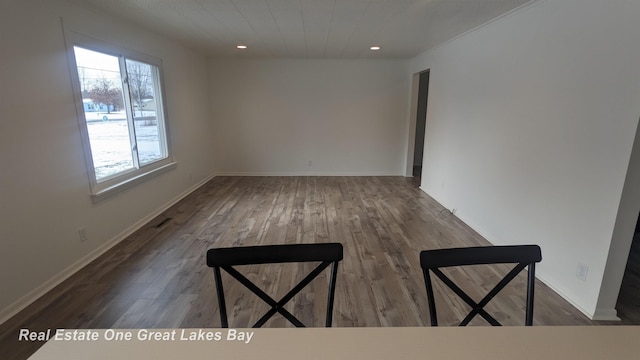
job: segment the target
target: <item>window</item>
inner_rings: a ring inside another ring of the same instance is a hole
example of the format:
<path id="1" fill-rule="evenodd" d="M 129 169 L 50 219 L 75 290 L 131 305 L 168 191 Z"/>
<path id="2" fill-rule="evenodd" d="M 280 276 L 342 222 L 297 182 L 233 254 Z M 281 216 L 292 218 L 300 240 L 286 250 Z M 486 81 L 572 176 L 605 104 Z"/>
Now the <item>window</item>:
<path id="1" fill-rule="evenodd" d="M 164 108 L 161 78 L 161 61 L 144 55 L 96 44 L 95 40 L 84 42 L 80 36 L 72 36 L 73 44 L 70 50 L 70 61 L 83 143 L 93 197 L 98 198 L 131 186 L 148 177 L 175 166 L 170 155 Z"/>

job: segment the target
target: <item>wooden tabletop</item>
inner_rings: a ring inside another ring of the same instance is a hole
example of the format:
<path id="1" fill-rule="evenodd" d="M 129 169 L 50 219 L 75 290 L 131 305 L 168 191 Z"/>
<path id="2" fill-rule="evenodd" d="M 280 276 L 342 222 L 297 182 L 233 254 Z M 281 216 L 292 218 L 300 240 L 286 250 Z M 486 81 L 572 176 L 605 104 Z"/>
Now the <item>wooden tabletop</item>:
<path id="1" fill-rule="evenodd" d="M 637 359 L 640 355 L 640 327 L 623 326 L 558 327 L 439 327 L 373 328 L 239 329 L 160 329 L 106 330 L 67 330 L 58 332 L 58 340 L 54 339 L 53 330 L 49 341 L 29 359 L 152 359 L 156 360 L 192 358 L 209 359 L 367 359 L 548 359 L 609 359 Z"/>

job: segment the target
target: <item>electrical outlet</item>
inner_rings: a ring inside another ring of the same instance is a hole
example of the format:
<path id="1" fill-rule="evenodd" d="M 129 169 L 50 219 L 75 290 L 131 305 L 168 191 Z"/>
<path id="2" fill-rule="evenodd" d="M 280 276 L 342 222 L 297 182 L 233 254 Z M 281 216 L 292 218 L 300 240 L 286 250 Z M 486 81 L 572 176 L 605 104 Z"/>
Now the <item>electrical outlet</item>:
<path id="1" fill-rule="evenodd" d="M 313 161 L 312 160 L 308 160 L 308 165 L 310 168 L 313 164 Z"/>
<path id="2" fill-rule="evenodd" d="M 576 277 L 582 280 L 582 281 L 586 281 L 589 268 L 588 265 L 579 262 L 577 266 L 576 273 Z"/>
<path id="3" fill-rule="evenodd" d="M 88 240 L 88 239 L 85 227 L 82 227 L 78 229 L 78 235 L 81 243 L 82 243 Z"/>

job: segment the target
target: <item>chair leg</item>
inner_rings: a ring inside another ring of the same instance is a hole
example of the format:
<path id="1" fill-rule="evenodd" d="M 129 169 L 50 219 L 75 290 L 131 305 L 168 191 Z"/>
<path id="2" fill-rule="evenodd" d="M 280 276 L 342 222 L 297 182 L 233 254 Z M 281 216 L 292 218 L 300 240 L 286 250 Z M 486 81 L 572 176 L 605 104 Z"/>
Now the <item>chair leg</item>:
<path id="1" fill-rule="evenodd" d="M 527 294 L 526 313 L 525 326 L 532 326 L 533 324 L 534 297 L 535 281 L 535 263 L 531 263 L 528 267 L 528 273 Z"/>
<path id="2" fill-rule="evenodd" d="M 228 328 L 228 320 L 227 316 L 225 299 L 220 269 L 219 267 L 213 267 L 217 294 L 222 328 Z"/>
<path id="3" fill-rule="evenodd" d="M 438 326 L 434 295 L 429 270 L 425 269 L 424 268 L 423 272 L 427 294 L 430 317 L 431 326 Z"/>
<path id="4" fill-rule="evenodd" d="M 334 302 L 335 289 L 336 285 L 337 273 L 338 262 L 336 260 L 332 265 L 332 266 L 329 291 L 328 294 L 327 309 L 325 325 L 327 327 L 332 327 L 332 317 Z"/>

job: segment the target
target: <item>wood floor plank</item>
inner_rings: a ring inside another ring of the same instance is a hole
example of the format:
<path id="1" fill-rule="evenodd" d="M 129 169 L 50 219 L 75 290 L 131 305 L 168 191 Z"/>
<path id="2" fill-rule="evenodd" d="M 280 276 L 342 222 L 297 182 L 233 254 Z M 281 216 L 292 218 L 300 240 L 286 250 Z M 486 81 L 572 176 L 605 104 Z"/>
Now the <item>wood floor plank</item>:
<path id="1" fill-rule="evenodd" d="M 489 245 L 487 241 L 419 189 L 413 179 L 398 177 L 216 177 L 134 233 L 0 327 L 0 346 L 7 359 L 24 359 L 39 347 L 40 343 L 17 342 L 18 329 L 26 327 L 36 330 L 51 328 L 102 328 L 219 327 L 220 323 L 212 272 L 205 264 L 205 253 L 208 248 L 265 244 L 341 242 L 344 246 L 344 259 L 339 265 L 334 314 L 334 327 L 390 326 L 424 326 L 430 323 L 419 259 L 420 250 L 449 247 Z M 534 325 L 596 325 L 541 282 L 537 282 Z M 246 276 L 275 298 L 282 296 L 313 267 L 289 265 L 260 267 L 248 266 L 241 269 Z M 230 325 L 238 327 L 250 327 L 269 307 L 226 274 L 224 275 Z M 285 307 L 307 324 L 321 327 L 324 323 L 328 274 L 322 274 Z M 504 325 L 522 325 L 523 319 L 525 274 L 521 274 L 488 307 Z M 509 270 L 505 265 L 486 269 L 452 270 L 452 276 L 479 298 Z M 456 324 L 468 311 L 467 305 L 436 281 L 435 286 L 440 325 Z M 279 315 L 265 325 L 273 327 L 292 326 Z M 475 319 L 471 325 L 487 325 L 482 319 Z"/>

